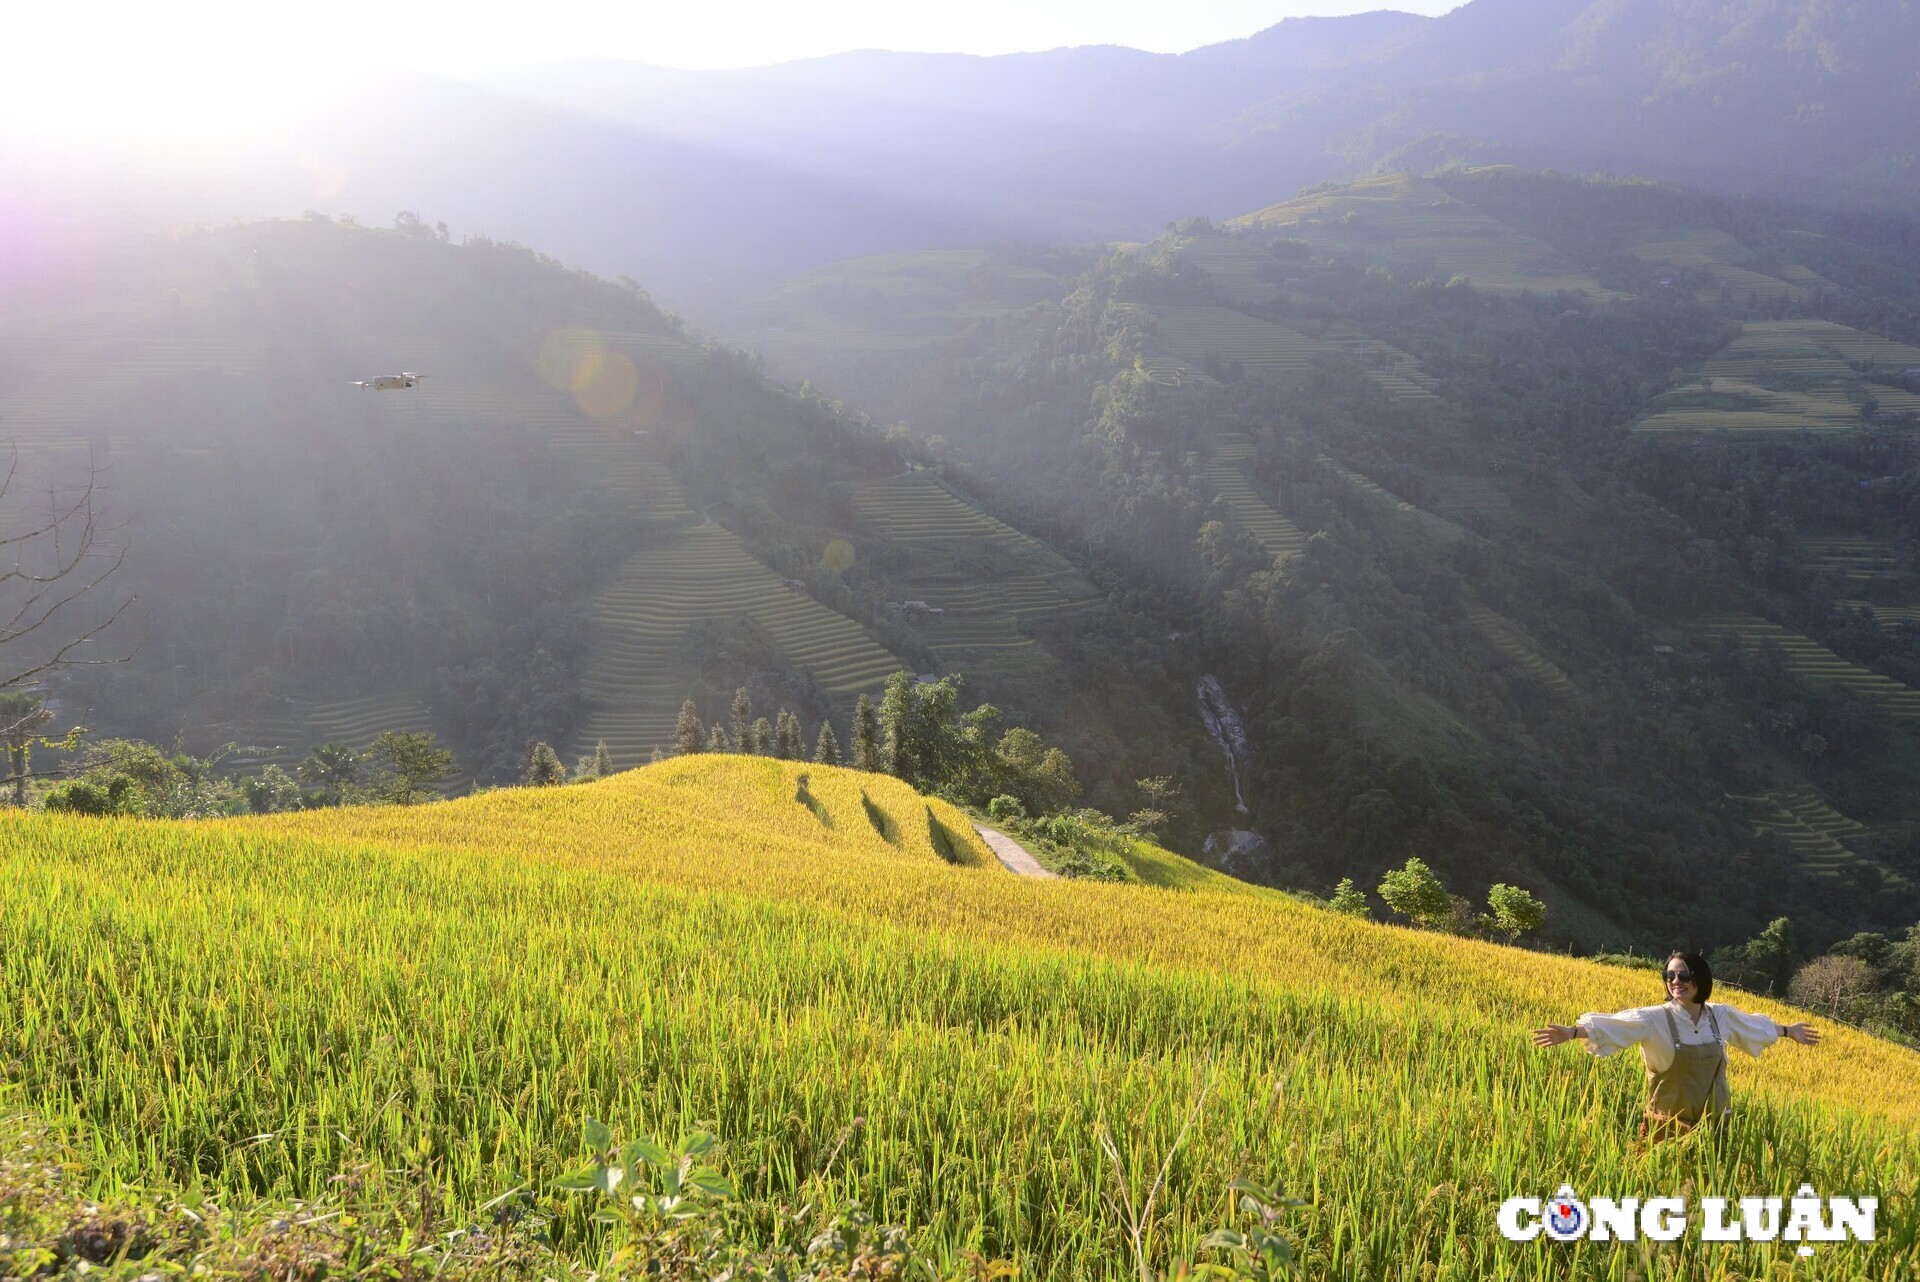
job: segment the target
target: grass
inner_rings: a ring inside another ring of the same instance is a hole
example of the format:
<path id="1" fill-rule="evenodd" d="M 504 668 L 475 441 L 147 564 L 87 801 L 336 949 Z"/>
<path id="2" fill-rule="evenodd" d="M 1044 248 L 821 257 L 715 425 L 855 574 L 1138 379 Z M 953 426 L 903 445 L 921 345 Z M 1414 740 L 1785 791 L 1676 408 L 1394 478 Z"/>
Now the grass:
<path id="1" fill-rule="evenodd" d="M 1838 1026 L 1817 1051 L 1787 1046 L 1731 1068 L 1739 1114 L 1717 1142 L 1637 1147 L 1638 1066 L 1528 1048 L 1527 1028 L 1650 1000 L 1644 974 L 1364 923 L 1182 871 L 1169 854 L 1142 856 L 1191 889 L 1030 881 L 1001 872 L 958 816 L 885 778 L 759 759 L 689 757 L 573 789 L 511 790 L 425 808 L 350 810 L 192 824 L 0 816 L 0 1063 L 13 1092 L 70 1143 L 97 1197 L 196 1180 L 229 1202 L 318 1196 L 349 1162 L 428 1172 L 454 1224 L 510 1189 L 544 1188 L 576 1159 L 581 1118 L 599 1116 L 622 1134 L 715 1130 L 718 1164 L 742 1191 L 742 1230 L 771 1239 L 800 1207 L 860 1202 L 953 1271 L 970 1251 L 1013 1261 L 1026 1279 L 1133 1276 L 1122 1227 L 1107 1205 L 1125 1180 L 1137 1204 L 1192 1113 L 1144 1239 L 1152 1263 L 1193 1255 L 1200 1236 L 1228 1215 L 1226 1183 L 1244 1171 L 1307 1201 L 1285 1221 L 1314 1278 L 1629 1278 L 1639 1253 L 1594 1243 L 1555 1251 L 1502 1244 L 1491 1226 L 1500 1199 L 1570 1183 L 1587 1192 L 1791 1193 L 1797 1186 L 1883 1195 L 1878 1243 L 1821 1248 L 1820 1277 L 1890 1279 L 1919 1246 L 1920 1082 L 1911 1053 Z M 1790 1248 L 1686 1243 L 1661 1251 L 1663 1277 L 1759 1278 L 1791 1263 Z M 957 866 L 931 846 L 929 812 L 961 847 Z M 896 825 L 892 844 L 862 815 L 862 794 Z M 795 797 L 802 770 L 831 827 Z M 1779 1003 L 1728 994 L 1744 1006 L 1798 1019 Z"/>

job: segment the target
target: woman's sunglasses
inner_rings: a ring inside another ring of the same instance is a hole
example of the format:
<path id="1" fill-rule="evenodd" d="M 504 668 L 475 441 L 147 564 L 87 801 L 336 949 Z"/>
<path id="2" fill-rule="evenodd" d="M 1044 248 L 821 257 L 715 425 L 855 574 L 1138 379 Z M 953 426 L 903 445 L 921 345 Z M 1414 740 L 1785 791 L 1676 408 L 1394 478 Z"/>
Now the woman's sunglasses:
<path id="1" fill-rule="evenodd" d="M 1693 976 L 1690 971 L 1680 970 L 1665 972 L 1665 979 L 1668 984 L 1692 982 Z"/>

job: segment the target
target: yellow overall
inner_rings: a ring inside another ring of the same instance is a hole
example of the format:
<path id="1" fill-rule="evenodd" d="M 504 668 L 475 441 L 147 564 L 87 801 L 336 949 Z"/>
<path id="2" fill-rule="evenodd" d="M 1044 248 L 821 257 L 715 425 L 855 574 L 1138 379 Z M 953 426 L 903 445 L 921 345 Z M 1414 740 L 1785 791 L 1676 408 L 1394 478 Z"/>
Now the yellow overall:
<path id="1" fill-rule="evenodd" d="M 1671 1007 L 1663 1008 L 1675 1050 L 1673 1063 L 1663 1072 L 1647 1071 L 1648 1100 L 1644 1130 L 1653 1139 L 1686 1133 L 1707 1118 L 1727 1112 L 1731 1099 L 1726 1074 L 1727 1054 L 1716 1016 L 1709 1005 L 1706 1011 L 1715 1038 L 1711 1044 L 1682 1045 Z"/>

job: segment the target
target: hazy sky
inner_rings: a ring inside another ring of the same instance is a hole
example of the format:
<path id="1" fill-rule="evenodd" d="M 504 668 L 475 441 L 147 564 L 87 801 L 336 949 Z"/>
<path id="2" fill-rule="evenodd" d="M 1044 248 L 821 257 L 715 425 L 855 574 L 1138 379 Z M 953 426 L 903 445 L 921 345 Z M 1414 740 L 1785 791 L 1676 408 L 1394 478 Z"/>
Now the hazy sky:
<path id="1" fill-rule="evenodd" d="M 198 146 L 269 129 L 275 114 L 302 94 L 323 99 L 338 91 L 343 70 L 359 62 L 454 73 L 511 63 L 588 56 L 629 59 L 685 68 L 743 67 L 864 48 L 992 54 L 1104 42 L 1169 53 L 1251 34 L 1288 17 L 1353 13 L 1389 7 L 1429 14 L 1446 13 L 1461 0 L 1187 0 L 734 0 L 529 0 L 513 7 L 477 0 L 338 0 L 294 6 L 247 0 L 73 0 L 12 5 L 0 36 L 0 132 L 50 145 L 109 139 L 136 145 Z"/>
<path id="2" fill-rule="evenodd" d="M 153 58 L 253 57 L 279 63 L 350 56 L 447 70 L 590 53 L 690 68 L 739 67 L 867 47 L 995 53 L 1107 42 L 1169 53 L 1249 34 L 1290 16 L 1345 14 L 1387 8 L 1438 15 L 1461 0 L 1209 0 L 1171 4 L 1163 0 L 823 0 L 731 0 L 727 3 L 644 0 L 533 0 L 517 5 L 457 0 L 339 0 L 300 6 L 264 5 L 255 0 L 187 0 L 78 3 L 21 5 L 8 17 L 0 69 L 101 59 L 112 65 Z"/>

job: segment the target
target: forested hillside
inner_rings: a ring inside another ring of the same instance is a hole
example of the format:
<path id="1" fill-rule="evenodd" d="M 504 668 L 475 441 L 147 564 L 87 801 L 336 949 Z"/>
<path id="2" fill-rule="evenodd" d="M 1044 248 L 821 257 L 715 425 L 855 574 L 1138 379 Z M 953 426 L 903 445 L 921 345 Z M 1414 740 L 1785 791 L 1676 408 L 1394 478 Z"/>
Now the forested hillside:
<path id="1" fill-rule="evenodd" d="M 960 488 L 912 468 L 913 451 L 816 396 L 775 391 L 744 355 L 699 343 L 636 288 L 569 272 L 525 249 L 477 239 L 461 245 L 406 216 L 394 231 L 311 220 L 250 225 L 126 243 L 101 255 L 85 293 L 63 279 L 7 311 L 0 378 L 0 432 L 20 453 L 7 508 L 9 530 L 28 529 L 55 484 L 65 500 L 94 472 L 106 546 L 126 549 L 127 562 L 107 589 L 136 599 L 118 625 L 50 687 L 61 722 L 205 752 L 231 741 L 245 759 L 291 766 L 321 742 L 361 747 L 385 729 L 432 730 L 455 752 L 461 781 L 514 778 L 533 739 L 584 754 L 605 742 L 617 767 L 672 746 L 675 717 L 687 697 L 718 722 L 737 688 L 800 717 L 808 745 L 825 720 L 845 739 L 855 700 L 898 670 L 960 672 L 1020 722 L 1075 704 L 1074 683 L 1029 632 L 1106 608 L 1102 594 L 1053 549 L 987 516 Z M 416 388 L 373 392 L 352 382 L 403 369 L 424 374 Z M 1112 731 L 1089 719 L 1068 742 L 1092 761 Z"/>
<path id="2" fill-rule="evenodd" d="M 805 347 L 811 375 L 862 404 L 945 439 L 954 468 L 1065 546 L 1083 546 L 1164 629 L 1134 634 L 1131 649 L 1191 676 L 1217 675 L 1249 730 L 1242 780 L 1258 845 L 1233 865 L 1258 879 L 1321 889 L 1421 854 L 1470 891 L 1500 879 L 1555 886 L 1555 929 L 1577 940 L 1741 937 L 1786 911 L 1817 939 L 1903 925 L 1920 911 L 1920 629 L 1920 449 L 1920 326 L 1911 223 L 1839 218 L 1644 184 L 1582 182 L 1499 168 L 1334 185 L 1219 226 L 1193 219 L 1082 270 L 1020 250 L 974 261 L 871 260 L 811 273 L 744 315 L 751 337 L 781 360 Z M 1202 810 L 1179 835 L 1192 843 L 1229 814 Z M 1052 300 L 1020 300 L 1042 270 L 1057 282 Z"/>

